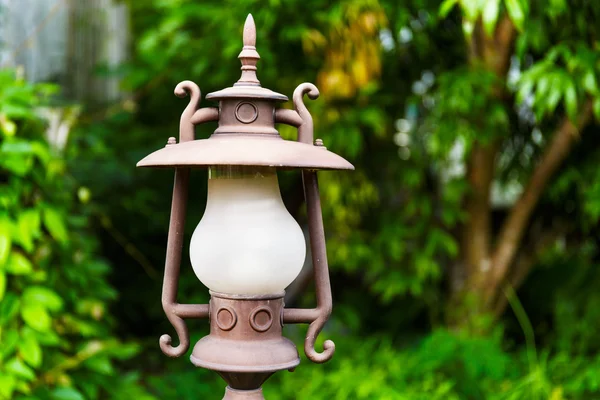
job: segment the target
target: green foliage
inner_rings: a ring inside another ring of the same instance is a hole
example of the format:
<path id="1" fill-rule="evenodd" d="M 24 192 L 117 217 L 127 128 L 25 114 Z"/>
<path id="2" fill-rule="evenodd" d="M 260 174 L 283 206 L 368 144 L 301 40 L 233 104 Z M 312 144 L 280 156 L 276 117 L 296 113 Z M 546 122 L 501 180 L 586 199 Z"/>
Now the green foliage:
<path id="1" fill-rule="evenodd" d="M 272 392 L 272 398 L 291 399 L 332 398 L 337 399 L 473 399 L 480 398 L 504 378 L 509 376 L 510 366 L 509 358 L 498 345 L 498 340 L 493 340 L 461 337 L 440 330 L 406 348 L 395 348 L 388 338 L 341 338 L 337 340 L 339 354 L 331 363 L 319 368 L 311 368 L 304 365 L 292 374 L 283 374 L 277 384 L 267 385 L 266 395 Z M 303 389 L 300 393 L 296 390 L 301 384 Z"/>
<path id="2" fill-rule="evenodd" d="M 147 251 L 154 251 L 143 244 L 160 242 L 156 265 L 161 262 L 169 197 L 163 195 L 173 176 L 150 180 L 144 172 L 135 175 L 124 167 L 137 161 L 131 154 L 117 154 L 124 143 L 144 154 L 163 145 L 166 137 L 174 133 L 183 104 L 167 96 L 178 81 L 194 77 L 205 92 L 228 86 L 238 78 L 239 33 L 246 12 L 252 12 L 259 28 L 259 77 L 264 85 L 289 94 L 300 81 L 325 81 L 320 99 L 308 105 L 315 118 L 316 133 L 329 148 L 349 158 L 358 169 L 354 174 L 323 173 L 320 178 L 329 257 L 336 300 L 334 323 L 351 330 L 349 337 L 337 336 L 338 352 L 331 365 L 313 367 L 306 365 L 267 384 L 267 394 L 274 398 L 297 398 L 301 386 L 307 398 L 379 398 L 542 399 L 583 398 L 597 394 L 592 378 L 595 359 L 555 346 L 560 339 L 534 324 L 524 347 L 522 326 L 508 316 L 506 339 L 462 337 L 439 331 L 423 334 L 444 323 L 440 317 L 447 306 L 447 270 L 460 256 L 458 231 L 465 220 L 464 197 L 468 190 L 464 168 L 474 143 L 502 143 L 496 183 L 523 188 L 559 115 L 565 113 L 574 120 L 587 98 L 597 98 L 598 64 L 593 24 L 578 23 L 584 13 L 595 17 L 598 8 L 585 4 L 580 12 L 560 0 L 548 2 L 516 0 L 411 2 L 340 2 L 329 6 L 322 1 L 274 3 L 257 9 L 253 1 L 239 1 L 233 9 L 213 2 L 175 1 L 129 2 L 136 15 L 134 33 L 139 38 L 127 85 L 141 95 L 137 111 L 126 110 L 93 127 L 102 139 L 100 157 L 108 156 L 121 168 L 111 167 L 100 175 L 91 168 L 81 175 L 125 187 L 116 206 L 111 185 L 93 191 L 110 205 L 105 209 L 118 228 Z M 543 213 L 564 215 L 565 205 L 570 201 L 587 214 L 578 217 L 577 227 L 596 226 L 596 168 L 590 165 L 583 170 L 570 159 L 569 177 L 560 175 L 544 203 Z M 506 17 L 517 27 L 513 77 L 500 77 L 487 66 L 476 63 L 469 43 L 480 20 L 488 38 Z M 382 34 L 389 30 L 391 41 L 377 50 L 380 75 L 359 65 L 355 69 L 372 73 L 361 85 L 349 71 L 364 61 L 355 49 L 371 49 L 348 32 L 349 27 L 368 43 L 369 30 L 361 31 L 360 15 L 374 15 Z M 168 395 L 181 386 L 188 393 L 209 393 L 213 386 L 202 378 L 192 390 L 189 376 L 179 372 L 153 377 L 153 389 Z M 571 327 L 565 310 L 547 310 L 543 322 Z M 298 196 L 298 179 L 291 174 L 283 176 L 284 198 Z M 390 340 L 408 330 L 422 339 L 409 348 Z M 590 307 L 579 311 L 586 322 L 577 332 L 595 332 L 596 323 Z M 531 358 L 531 338 L 544 341 L 541 355 Z M 184 282 L 183 296 L 194 296 L 193 284 Z M 559 284 L 548 280 L 544 292 L 555 293 Z M 564 365 L 573 365 L 585 378 L 564 371 Z M 294 130 L 280 126 L 283 137 L 294 138 Z M 333 83 L 340 82 L 356 87 L 346 93 Z M 199 127 L 199 137 L 206 137 L 213 128 Z M 189 218 L 194 222 L 201 216 L 195 206 Z M 592 260 L 598 253 L 580 254 L 581 260 Z M 291 210 L 302 222 L 303 214 L 294 204 Z M 534 112 L 534 121 L 521 117 L 522 112 Z M 594 160 L 591 149 L 579 158 Z M 531 304 L 524 301 L 525 321 Z M 579 337 L 564 330 L 560 337 Z M 373 309 L 381 310 L 382 318 L 375 317 Z M 562 300 L 547 301 L 558 308 Z M 364 339 L 375 331 L 378 339 Z M 146 220 L 142 230 L 135 221 Z M 191 195 L 203 198 L 202 189 Z"/>
<path id="3" fill-rule="evenodd" d="M 283 371 L 271 378 L 264 386 L 265 397 L 269 399 L 292 400 L 330 398 L 342 400 L 359 399 L 395 399 L 415 400 L 444 399 L 537 400 L 588 399 L 600 394 L 597 377 L 599 365 L 598 358 L 573 357 L 562 351 L 551 357 L 546 355 L 530 364 L 525 352 L 508 352 L 503 346 L 500 332 L 485 338 L 454 334 L 444 330 L 437 330 L 417 340 L 412 339 L 399 346 L 387 336 L 362 337 L 334 331 L 327 334 L 336 336 L 336 355 L 332 361 L 322 365 L 314 365 L 304 358 L 298 368 L 292 373 Z M 194 371 L 180 365 L 177 370 L 167 374 L 153 375 L 149 378 L 150 386 L 164 397 L 176 397 L 186 400 L 202 396 L 217 398 L 223 390 L 223 384 L 211 378 L 206 371 Z"/>
<path id="4" fill-rule="evenodd" d="M 597 80 L 600 73 L 600 58 L 597 51 L 591 49 L 584 43 L 579 42 L 572 45 L 560 44 L 552 48 L 543 59 L 527 70 L 520 79 L 518 93 L 518 102 L 523 103 L 528 97 L 533 97 L 533 107 L 539 120 L 553 114 L 561 101 L 570 119 L 575 120 L 583 99 L 588 96 L 596 97 L 600 94 Z"/>
<path id="5" fill-rule="evenodd" d="M 439 77 L 434 97 L 436 106 L 431 111 L 428 117 L 432 125 L 431 134 L 427 136 L 430 155 L 436 160 L 447 158 L 449 153 L 457 140 L 462 142 L 465 147 L 465 154 L 468 154 L 472 144 L 476 141 L 487 144 L 491 143 L 498 136 L 505 135 L 509 125 L 509 118 L 504 104 L 492 94 L 501 83 L 492 72 L 482 69 L 472 69 L 468 69 L 448 71 Z"/>
<path id="6" fill-rule="evenodd" d="M 501 6 L 503 6 L 511 20 L 519 30 L 523 30 L 525 20 L 528 15 L 529 4 L 529 0 L 444 0 L 440 6 L 438 14 L 442 17 L 446 17 L 455 6 L 459 6 L 464 16 L 463 25 L 463 29 L 466 35 L 470 36 L 473 32 L 477 20 L 481 18 L 484 27 L 487 34 L 492 34 L 496 26 L 500 13 Z"/>
<path id="7" fill-rule="evenodd" d="M 14 76 L 13 71 L 0 71 L 0 120 L 2 124 L 0 143 L 0 339 L 0 398 L 56 399 L 69 400 L 107 398 L 125 398 L 127 392 L 136 389 L 142 394 L 137 378 L 126 380 L 114 376 L 118 363 L 135 355 L 139 346 L 118 341 L 110 329 L 114 323 L 106 307 L 118 296 L 107 280 L 109 265 L 98 256 L 98 242 L 89 229 L 90 218 L 88 206 L 78 201 L 75 192 L 77 187 L 65 166 L 65 161 L 44 140 L 44 124 L 36 116 L 36 108 L 48 103 L 49 97 L 57 89 L 53 86 L 28 84 Z"/>
<path id="8" fill-rule="evenodd" d="M 248 12 L 252 12 L 258 26 L 259 76 L 264 86 L 289 95 L 301 81 L 317 82 L 323 96 L 306 104 L 315 118 L 316 134 L 328 148 L 348 158 L 358 168 L 353 174 L 326 172 L 319 175 L 335 301 L 334 313 L 324 335 L 337 343 L 337 353 L 330 364 L 312 366 L 306 359 L 294 373 L 277 373 L 264 387 L 268 399 L 490 399 L 494 400 L 591 399 L 600 397 L 599 319 L 598 230 L 600 191 L 598 126 L 591 125 L 547 190 L 535 214 L 536 236 L 561 228 L 537 261 L 534 275 L 510 297 L 510 309 L 488 336 L 452 333 L 444 327 L 444 311 L 456 305 L 448 301 L 451 267 L 462 262 L 461 227 L 468 217 L 463 204 L 470 189 L 464 173 L 474 144 L 498 144 L 499 150 L 494 184 L 520 192 L 537 165 L 557 121 L 565 114 L 574 122 L 588 101 L 600 117 L 598 32 L 600 7 L 586 0 L 495 0 L 325 1 L 321 0 L 257 1 L 131 0 L 133 52 L 122 86 L 133 95 L 108 109 L 87 110 L 63 154 L 51 149 L 43 139 L 44 128 L 35 111 L 56 88 L 27 84 L 5 72 L 0 83 L 0 340 L 0 399 L 13 397 L 50 399 L 149 398 L 148 391 L 159 398 L 219 398 L 224 386 L 215 374 L 193 369 L 185 358 L 169 361 L 160 354 L 155 338 L 172 330 L 162 312 L 159 299 L 173 174 L 169 172 L 135 170 L 136 162 L 177 134 L 179 116 L 187 102 L 171 95 L 176 83 L 185 79 L 196 80 L 204 94 L 230 85 L 238 79 L 241 26 Z M 491 66 L 496 55 L 492 36 L 507 20 L 515 25 L 516 40 L 509 77 L 499 76 Z M 280 177 L 285 203 L 301 224 L 305 222 L 300 174 L 283 172 Z M 203 210 L 205 175 L 194 173 L 186 234 L 188 238 Z M 207 301 L 184 256 L 179 298 L 182 303 Z M 116 341 L 114 329 L 147 342 L 133 373 L 123 373 L 138 347 Z M 511 201 L 492 209 L 491 229 L 497 231 Z M 109 273 L 120 294 L 119 306 L 110 312 L 117 291 L 106 282 Z M 285 327 L 301 348 L 302 328 Z M 467 296 L 463 308 L 479 308 L 477 296 Z M 215 124 L 198 127 L 198 137 L 208 137 Z M 281 135 L 293 140 L 294 128 L 279 126 Z M 293 302 L 313 306 L 310 292 Z M 484 32 L 485 43 L 472 43 L 477 32 Z M 190 324 L 191 331 L 202 333 L 198 324 Z"/>

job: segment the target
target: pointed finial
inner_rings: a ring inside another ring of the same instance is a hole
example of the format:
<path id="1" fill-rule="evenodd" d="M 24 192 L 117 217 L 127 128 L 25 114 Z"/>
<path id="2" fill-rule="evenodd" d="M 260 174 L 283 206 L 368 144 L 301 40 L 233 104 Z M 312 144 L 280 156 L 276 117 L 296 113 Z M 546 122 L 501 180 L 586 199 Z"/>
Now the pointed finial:
<path id="1" fill-rule="evenodd" d="M 244 25 L 243 36 L 243 42 L 244 46 L 252 47 L 256 47 L 256 28 L 254 20 L 252 14 L 248 14 Z"/>
<path id="2" fill-rule="evenodd" d="M 256 74 L 257 69 L 256 65 L 260 57 L 256 49 L 256 27 L 252 15 L 249 13 L 244 25 L 243 36 L 243 48 L 238 57 L 240 60 L 242 65 L 241 69 L 243 73 L 238 81 L 234 86 L 246 85 L 253 86 L 261 86 Z"/>

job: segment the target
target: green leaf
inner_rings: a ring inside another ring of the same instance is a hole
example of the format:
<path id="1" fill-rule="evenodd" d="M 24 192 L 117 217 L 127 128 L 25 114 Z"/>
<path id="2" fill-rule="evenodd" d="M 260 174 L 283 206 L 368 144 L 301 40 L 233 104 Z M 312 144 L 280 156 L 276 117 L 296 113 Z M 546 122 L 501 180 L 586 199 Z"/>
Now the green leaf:
<path id="1" fill-rule="evenodd" d="M 52 159 L 52 156 L 49 150 L 49 148 L 46 144 L 39 142 L 33 142 L 32 145 L 32 151 L 42 163 L 46 168 Z"/>
<path id="2" fill-rule="evenodd" d="M 26 380 L 30 380 L 30 381 L 35 379 L 35 374 L 33 370 L 29 367 L 21 360 L 15 357 L 13 358 L 5 364 L 5 370 L 10 373 Z"/>
<path id="3" fill-rule="evenodd" d="M 32 328 L 39 331 L 44 331 L 48 330 L 51 326 L 51 318 L 45 308 L 40 305 L 36 304 L 32 304 L 28 305 L 23 305 L 21 308 L 21 315 L 26 324 Z"/>
<path id="4" fill-rule="evenodd" d="M 547 97 L 545 97 L 546 105 L 545 109 L 547 113 L 551 114 L 555 109 L 559 102 L 562 95 L 561 86 L 561 80 L 560 76 L 553 76 L 552 83 Z"/>
<path id="5" fill-rule="evenodd" d="M 8 261 L 5 267 L 6 272 L 8 272 L 14 275 L 26 275 L 30 274 L 33 270 L 33 266 L 31 262 L 26 256 L 19 252 L 11 253 Z"/>
<path id="6" fill-rule="evenodd" d="M 571 80 L 566 88 L 565 97 L 565 105 L 567 113 L 569 117 L 572 121 L 575 121 L 577 112 L 577 94 L 576 89 L 574 84 Z"/>
<path id="7" fill-rule="evenodd" d="M 512 21 L 519 30 L 522 30 L 525 17 L 525 11 L 523 5 L 520 0 L 505 0 L 505 5 L 508 13 Z"/>
<path id="8" fill-rule="evenodd" d="M 8 293 L 5 297 L 0 303 L 0 325 L 3 325 L 10 321 L 17 313 L 19 308 L 20 302 L 19 297 L 12 293 Z M 2 274 L 0 271 L 0 275 Z"/>
<path id="9" fill-rule="evenodd" d="M 23 330 L 23 334 L 29 334 L 29 333 L 33 334 L 36 339 L 41 346 L 46 347 L 51 347 L 59 345 L 61 342 L 61 338 L 57 334 L 57 333 L 52 330 L 42 332 L 34 330 L 26 326 Z"/>
<path id="10" fill-rule="evenodd" d="M 16 155 L 12 154 L 5 155 L 0 155 L 0 167 L 4 168 L 18 176 L 24 176 L 30 171 L 33 166 L 33 157 L 29 156 Z"/>
<path id="11" fill-rule="evenodd" d="M 120 360 L 126 360 L 131 358 L 140 353 L 141 347 L 138 343 L 121 343 L 119 342 L 117 346 L 113 349 L 109 351 L 110 355 Z"/>
<path id="12" fill-rule="evenodd" d="M 7 103 L 5 102 L 2 106 L 2 112 L 11 118 L 17 119 L 25 118 L 25 119 L 34 117 L 32 110 L 32 108 L 26 105 L 22 105 L 14 103 Z"/>
<path id="13" fill-rule="evenodd" d="M 523 103 L 528 96 L 532 93 L 532 90 L 534 85 L 534 81 L 531 79 L 522 79 L 520 83 L 520 86 L 518 90 L 517 97 L 517 103 L 519 104 Z"/>
<path id="14" fill-rule="evenodd" d="M 462 10 L 464 15 L 464 19 L 465 19 L 471 22 L 475 22 L 478 17 L 480 13 L 480 9 L 481 5 L 479 0 L 461 0 L 460 2 Z"/>
<path id="15" fill-rule="evenodd" d="M 43 216 L 44 224 L 50 233 L 52 237 L 60 243 L 64 244 L 68 242 L 68 232 L 65 225 L 63 217 L 61 216 L 59 212 L 52 208 L 45 208 Z"/>
<path id="16" fill-rule="evenodd" d="M 84 381 L 78 381 L 78 385 L 81 390 L 81 391 L 86 399 L 98 399 L 99 395 L 98 394 L 101 388 L 94 382 Z M 144 400 L 139 398 L 138 398 L 138 400 Z M 120 378 L 122 378 L 121 375 Z"/>
<path id="17" fill-rule="evenodd" d="M 457 256 L 459 251 L 458 245 L 455 239 L 451 235 L 444 231 L 440 230 L 439 239 L 439 244 L 448 255 L 453 258 Z"/>
<path id="18" fill-rule="evenodd" d="M 31 385 L 33 382 L 29 383 L 25 381 L 21 380 L 18 380 L 16 385 L 15 387 L 15 391 L 18 392 L 26 394 L 30 394 L 31 392 Z M 30 397 L 24 396 L 20 398 L 24 399 L 22 400 L 35 400 Z"/>
<path id="19" fill-rule="evenodd" d="M 549 6 L 545 7 L 546 11 L 550 15 L 558 15 L 566 11 L 567 9 L 567 4 L 566 0 L 549 0 L 548 5 Z"/>
<path id="20" fill-rule="evenodd" d="M 0 154 L 9 155 L 27 155 L 32 154 L 32 147 L 30 142 L 25 140 L 12 140 L 8 141 L 4 141 L 0 147 Z"/>
<path id="21" fill-rule="evenodd" d="M 593 107 L 594 113 L 597 119 L 600 120 L 600 97 L 598 97 L 594 100 Z"/>
<path id="22" fill-rule="evenodd" d="M 24 336 L 21 341 L 19 345 L 19 353 L 20 355 L 26 363 L 35 368 L 37 368 L 41 365 L 42 361 L 42 350 L 38 342 L 35 337 L 31 334 Z"/>
<path id="23" fill-rule="evenodd" d="M 0 398 L 5 399 L 9 399 L 13 398 L 12 396 L 16 383 L 16 379 L 14 376 L 5 374 L 0 374 Z"/>
<path id="24" fill-rule="evenodd" d="M 454 7 L 457 4 L 458 0 L 444 0 L 439 9 L 439 15 L 441 18 L 445 18 Z"/>
<path id="25" fill-rule="evenodd" d="M 548 75 L 543 76 L 538 80 L 535 94 L 536 102 L 538 103 L 542 102 L 546 99 L 548 92 L 551 87 L 550 84 L 552 76 L 548 74 Z M 558 87 L 554 87 L 555 91 L 559 89 Z"/>
<path id="26" fill-rule="evenodd" d="M 485 30 L 488 35 L 492 35 L 496 26 L 496 22 L 498 17 L 500 0 L 486 0 L 483 10 L 482 18 Z"/>
<path id="27" fill-rule="evenodd" d="M 0 270 L 0 301 L 3 301 L 6 289 L 6 275 L 4 271 Z"/>
<path id="28" fill-rule="evenodd" d="M 74 388 L 70 387 L 61 387 L 53 390 L 51 394 L 51 398 L 55 400 L 85 400 L 84 396 L 80 392 Z"/>
<path id="29" fill-rule="evenodd" d="M 16 226 L 17 231 L 16 233 L 16 237 L 23 248 L 30 254 L 35 248 L 33 240 L 39 236 L 40 232 L 40 214 L 38 210 L 33 209 L 29 209 L 19 214 Z"/>
<path id="30" fill-rule="evenodd" d="M 95 356 L 88 359 L 83 364 L 92 371 L 102 374 L 107 375 L 111 375 L 114 373 L 114 369 L 112 365 L 111 361 L 108 357 L 104 356 Z"/>
<path id="31" fill-rule="evenodd" d="M 12 120 L 5 118 L 0 118 L 0 131 L 2 131 L 6 137 L 12 137 L 15 135 L 17 126 Z"/>
<path id="32" fill-rule="evenodd" d="M 12 355 L 14 352 L 20 339 L 19 334 L 17 330 L 7 330 L 2 333 L 2 346 L 0 346 L 0 360 L 4 359 L 10 355 Z"/>
<path id="33" fill-rule="evenodd" d="M 10 253 L 12 243 L 11 234 L 10 221 L 6 220 L 0 220 L 0 269 L 4 265 Z"/>
<path id="34" fill-rule="evenodd" d="M 23 301 L 25 305 L 39 305 L 51 311 L 57 312 L 61 310 L 63 306 L 63 300 L 57 293 L 50 289 L 45 287 L 39 286 L 31 286 L 26 289 L 23 293 Z"/>
<path id="35" fill-rule="evenodd" d="M 583 79 L 583 86 L 586 91 L 590 94 L 598 94 L 598 89 L 597 85 L 596 78 L 593 71 L 588 71 L 585 75 Z"/>

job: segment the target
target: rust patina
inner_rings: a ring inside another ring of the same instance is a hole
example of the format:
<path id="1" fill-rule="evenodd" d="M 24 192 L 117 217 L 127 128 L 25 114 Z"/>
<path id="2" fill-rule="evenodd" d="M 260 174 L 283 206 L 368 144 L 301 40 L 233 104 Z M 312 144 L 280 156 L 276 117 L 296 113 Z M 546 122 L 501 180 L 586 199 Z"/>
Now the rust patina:
<path id="1" fill-rule="evenodd" d="M 326 149 L 321 140 L 314 140 L 312 118 L 303 101 L 304 94 L 314 101 L 319 95 L 318 89 L 311 83 L 301 83 L 292 95 L 294 110 L 278 108 L 279 104 L 288 100 L 286 96 L 261 87 L 256 72 L 259 55 L 256 49 L 256 31 L 253 19 L 249 14 L 244 27 L 243 48 L 239 56 L 242 73 L 240 78 L 233 86 L 207 95 L 205 99 L 218 101 L 218 107 L 199 108 L 201 93 L 199 87 L 191 81 L 182 81 L 174 91 L 178 97 L 190 96 L 190 102 L 181 116 L 179 142 L 173 137 L 168 138 L 166 146 L 147 156 L 138 163 L 138 167 L 175 167 L 175 174 L 162 297 L 163 308 L 178 337 L 178 344 L 174 347 L 171 336 L 163 335 L 159 340 L 162 351 L 168 356 L 178 357 L 188 352 L 190 341 L 185 319 L 209 318 L 210 334 L 197 342 L 190 358 L 194 365 L 214 370 L 228 383 L 224 399 L 264 399 L 261 386 L 276 370 L 294 370 L 300 361 L 295 345 L 281 335 L 283 324 L 307 323 L 309 326 L 304 344 L 304 352 L 311 361 L 321 363 L 328 361 L 334 355 L 335 345 L 331 340 L 325 340 L 322 353 L 315 349 L 315 340 L 332 312 L 332 301 L 317 175 L 317 170 L 350 170 L 354 168 L 348 161 Z M 317 307 L 310 309 L 285 309 L 282 292 L 264 296 L 237 296 L 212 292 L 210 304 L 178 304 L 177 297 L 190 171 L 194 167 L 208 167 L 214 165 L 243 165 L 276 167 L 282 169 L 301 169 L 307 210 L 310 242 L 316 287 Z M 195 140 L 195 126 L 210 121 L 218 121 L 218 127 L 208 139 Z M 277 122 L 297 127 L 298 141 L 283 140 L 276 128 Z"/>

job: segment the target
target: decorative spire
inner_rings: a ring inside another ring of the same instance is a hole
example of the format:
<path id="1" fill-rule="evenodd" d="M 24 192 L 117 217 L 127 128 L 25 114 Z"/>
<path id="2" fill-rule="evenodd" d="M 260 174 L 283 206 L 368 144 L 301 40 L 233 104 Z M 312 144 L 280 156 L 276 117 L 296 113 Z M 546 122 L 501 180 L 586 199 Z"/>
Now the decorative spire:
<path id="1" fill-rule="evenodd" d="M 256 65 L 260 57 L 256 49 L 256 28 L 254 20 L 251 14 L 249 13 L 244 25 L 243 36 L 243 43 L 244 45 L 242 50 L 238 57 L 240 59 L 242 66 L 241 68 L 242 72 L 240 79 L 233 86 L 260 86 L 260 83 L 257 77 L 256 72 L 257 68 Z"/>

